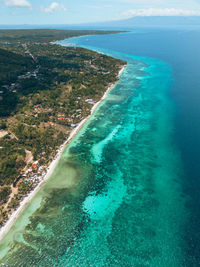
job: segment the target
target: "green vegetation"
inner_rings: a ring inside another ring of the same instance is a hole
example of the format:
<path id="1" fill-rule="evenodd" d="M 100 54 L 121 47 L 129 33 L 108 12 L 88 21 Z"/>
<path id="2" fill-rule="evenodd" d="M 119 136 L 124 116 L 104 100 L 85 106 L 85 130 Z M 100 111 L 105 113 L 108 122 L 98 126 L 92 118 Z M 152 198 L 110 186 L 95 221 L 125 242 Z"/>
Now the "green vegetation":
<path id="1" fill-rule="evenodd" d="M 101 98 L 108 86 L 112 83 L 116 82 L 119 69 L 126 63 L 119 60 L 81 48 L 63 47 L 49 42 L 79 35 L 88 34 L 107 33 L 109 32 L 73 31 L 39 30 L 10 30 L 6 31 L 0 31 L 0 159 L 0 202 L 4 200 L 8 204 L 5 209 L 1 207 L 0 222 L 3 223 L 7 217 L 5 212 L 9 212 L 17 206 L 21 198 L 35 186 L 38 182 L 38 178 L 33 176 L 39 172 L 42 166 L 47 166 L 52 160 L 55 155 L 58 148 L 67 138 L 73 127 L 89 114 L 93 104 Z M 17 193 L 12 198 L 9 198 L 11 186 L 17 189 Z"/>
<path id="2" fill-rule="evenodd" d="M 13 44 L 20 43 L 36 43 L 36 42 L 40 43 L 47 42 L 45 43 L 52 42 L 57 40 L 61 40 L 73 37 L 84 35 L 89 35 L 106 34 L 117 33 L 117 31 L 108 31 L 88 30 L 64 30 L 44 29 L 36 29 L 38 30 L 32 29 L 25 29 L 23 30 L 0 30 L 0 42 L 3 43 L 3 42 L 7 44 L 10 43 L 15 43 Z"/>
<path id="3" fill-rule="evenodd" d="M 6 186 L 0 189 L 0 203 L 2 203 L 6 202 L 7 199 L 10 193 L 10 188 L 7 186 Z"/>
<path id="4" fill-rule="evenodd" d="M 5 84 L 6 83 L 10 83 L 14 82 L 19 75 L 27 71 L 27 70 L 31 70 L 35 67 L 31 58 L 27 56 L 23 56 L 6 50 L 4 49 L 0 49 L 0 59 L 1 57 L 0 66 L 0 71 L 1 75 L 0 80 L 0 84 L 1 86 Z"/>

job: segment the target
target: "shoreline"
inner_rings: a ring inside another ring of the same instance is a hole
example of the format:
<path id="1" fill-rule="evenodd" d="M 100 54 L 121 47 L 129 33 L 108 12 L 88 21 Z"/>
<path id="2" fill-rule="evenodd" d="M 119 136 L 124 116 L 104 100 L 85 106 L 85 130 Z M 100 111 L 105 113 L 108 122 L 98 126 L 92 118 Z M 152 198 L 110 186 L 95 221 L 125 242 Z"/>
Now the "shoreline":
<path id="1" fill-rule="evenodd" d="M 11 215 L 8 219 L 6 223 L 0 228 L 0 241 L 4 238 L 20 215 L 24 210 L 29 203 L 34 197 L 40 189 L 50 177 L 55 169 L 66 147 L 69 143 L 76 135 L 88 120 L 89 120 L 93 113 L 99 105 L 107 96 L 110 90 L 118 83 L 120 76 L 123 72 L 125 69 L 127 65 L 123 65 L 121 69 L 120 69 L 117 77 L 118 79 L 117 81 L 109 86 L 99 101 L 95 103 L 91 109 L 90 114 L 77 125 L 71 132 L 69 136 L 65 142 L 60 146 L 55 157 L 51 163 L 47 168 L 47 172 L 44 177 L 30 193 L 21 201 L 19 206 L 18 207 Z"/>

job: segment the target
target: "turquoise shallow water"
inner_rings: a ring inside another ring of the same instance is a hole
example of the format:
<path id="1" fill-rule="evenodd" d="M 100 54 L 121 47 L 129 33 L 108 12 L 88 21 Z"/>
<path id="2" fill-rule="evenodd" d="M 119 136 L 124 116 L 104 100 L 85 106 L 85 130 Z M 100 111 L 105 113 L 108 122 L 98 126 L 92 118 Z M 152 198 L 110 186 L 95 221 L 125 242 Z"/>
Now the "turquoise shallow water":
<path id="1" fill-rule="evenodd" d="M 98 108 L 84 127 L 65 150 L 59 163 L 52 176 L 20 217 L 10 232 L 0 244 L 0 251 L 1 263 L 5 263 L 9 266 L 184 266 L 185 262 L 183 230 L 183 226 L 187 215 L 184 207 L 185 199 L 182 194 L 181 183 L 182 167 L 178 151 L 172 140 L 174 107 L 169 97 L 169 91 L 173 78 L 170 66 L 158 60 L 151 58 L 136 57 L 123 53 L 105 50 L 100 51 L 125 60 L 128 64 L 118 83 L 110 92 L 107 98 Z"/>

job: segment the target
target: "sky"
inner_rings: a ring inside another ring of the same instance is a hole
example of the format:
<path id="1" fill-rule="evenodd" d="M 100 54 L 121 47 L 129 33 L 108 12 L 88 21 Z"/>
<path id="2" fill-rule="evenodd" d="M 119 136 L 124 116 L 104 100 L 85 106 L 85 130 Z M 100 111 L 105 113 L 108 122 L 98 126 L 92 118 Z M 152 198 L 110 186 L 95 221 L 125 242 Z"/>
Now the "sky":
<path id="1" fill-rule="evenodd" d="M 106 21 L 126 19 L 135 16 L 200 16 L 200 0 L 85 0 L 19 0 L 0 0 L 0 24 L 78 24 L 82 23 Z"/>

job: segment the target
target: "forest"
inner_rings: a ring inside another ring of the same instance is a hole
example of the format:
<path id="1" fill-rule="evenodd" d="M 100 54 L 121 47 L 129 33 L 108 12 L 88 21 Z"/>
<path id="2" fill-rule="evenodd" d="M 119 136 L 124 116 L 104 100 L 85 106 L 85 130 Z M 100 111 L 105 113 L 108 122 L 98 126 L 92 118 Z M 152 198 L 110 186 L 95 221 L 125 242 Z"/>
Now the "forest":
<path id="1" fill-rule="evenodd" d="M 55 156 L 60 145 L 66 140 L 74 126 L 90 114 L 90 111 L 94 103 L 100 99 L 110 84 L 117 82 L 119 69 L 126 63 L 123 61 L 88 50 L 75 47 L 65 47 L 52 43 L 53 41 L 63 39 L 74 36 L 88 34 L 104 34 L 112 32 L 37 30 L 0 30 L 0 160 L 0 201 L 1 205 L 0 214 L 0 225 L 4 223 L 9 213 L 16 208 L 20 201 L 32 188 L 36 186 L 38 179 L 33 177 L 39 175 L 39 170 L 45 166 L 47 167 Z M 15 194 L 11 197 L 11 192 Z"/>

